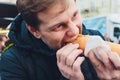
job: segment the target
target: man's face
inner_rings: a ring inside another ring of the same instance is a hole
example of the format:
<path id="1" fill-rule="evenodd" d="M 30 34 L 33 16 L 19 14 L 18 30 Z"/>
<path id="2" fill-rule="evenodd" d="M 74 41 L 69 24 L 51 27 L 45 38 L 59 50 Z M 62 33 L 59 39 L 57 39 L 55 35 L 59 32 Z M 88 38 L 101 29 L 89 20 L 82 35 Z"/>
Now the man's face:
<path id="1" fill-rule="evenodd" d="M 65 9 L 65 5 L 61 3 L 58 3 L 53 6 L 50 7 L 47 11 L 40 13 L 38 13 L 38 18 L 43 22 L 40 25 L 39 30 L 40 36 L 41 34 L 41 39 L 50 47 L 54 49 L 58 49 L 62 47 L 64 44 L 69 42 L 75 39 L 79 33 L 82 33 L 82 21 L 80 15 L 80 14 L 77 8 L 74 0 L 69 0 L 69 3 L 67 3 L 68 7 L 66 8 Z"/>

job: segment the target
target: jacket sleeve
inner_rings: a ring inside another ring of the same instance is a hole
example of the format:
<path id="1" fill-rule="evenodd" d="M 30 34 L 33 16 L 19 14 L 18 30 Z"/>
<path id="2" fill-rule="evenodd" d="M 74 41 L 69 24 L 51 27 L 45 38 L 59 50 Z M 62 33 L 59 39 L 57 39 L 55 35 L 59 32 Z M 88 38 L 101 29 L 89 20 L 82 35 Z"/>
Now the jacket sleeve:
<path id="1" fill-rule="evenodd" d="M 19 61 L 13 53 L 12 55 L 12 51 L 11 53 L 8 49 L 8 51 L 5 51 L 7 52 L 3 54 L 0 61 L 0 65 L 1 75 L 1 80 L 27 80 L 25 76 L 27 76 L 25 74 L 25 70 L 24 69 L 20 63 Z"/>

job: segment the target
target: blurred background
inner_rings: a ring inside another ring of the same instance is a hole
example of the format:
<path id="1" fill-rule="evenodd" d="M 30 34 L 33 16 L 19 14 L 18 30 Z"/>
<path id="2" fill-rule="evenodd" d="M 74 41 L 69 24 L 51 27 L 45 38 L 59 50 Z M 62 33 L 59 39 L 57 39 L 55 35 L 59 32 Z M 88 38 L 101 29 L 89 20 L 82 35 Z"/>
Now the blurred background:
<path id="1" fill-rule="evenodd" d="M 81 15 L 83 19 L 83 23 L 85 24 L 88 29 L 90 29 L 99 30 L 105 38 L 106 41 L 108 41 L 120 44 L 120 0 L 76 0 L 78 8 L 80 11 Z M 16 0 L 0 0 L 0 54 L 2 51 L 3 47 L 5 47 L 5 43 L 9 38 L 8 39 L 7 35 L 9 31 L 9 28 L 10 24 L 14 19 L 17 14 L 18 14 L 16 6 L 15 7 Z M 0 79 L 1 80 L 1 77 Z"/>
<path id="2" fill-rule="evenodd" d="M 86 26 L 88 28 L 92 29 L 96 29 L 100 31 L 102 33 L 106 40 L 116 43 L 120 43 L 120 0 L 77 0 L 77 5 L 81 13 L 81 15 L 83 18 L 83 22 Z"/>
<path id="3" fill-rule="evenodd" d="M 80 11 L 81 15 L 83 19 L 83 23 L 85 24 L 87 28 L 92 29 L 98 30 L 102 33 L 105 38 L 105 40 L 110 41 L 115 43 L 119 43 L 120 37 L 120 8 L 119 10 L 120 6 L 120 0 L 76 0 L 78 8 Z M 9 28 L 10 24 L 14 19 L 14 18 L 18 13 L 15 5 L 16 1 L 17 0 L 0 0 L 0 36 L 6 36 L 9 31 Z"/>

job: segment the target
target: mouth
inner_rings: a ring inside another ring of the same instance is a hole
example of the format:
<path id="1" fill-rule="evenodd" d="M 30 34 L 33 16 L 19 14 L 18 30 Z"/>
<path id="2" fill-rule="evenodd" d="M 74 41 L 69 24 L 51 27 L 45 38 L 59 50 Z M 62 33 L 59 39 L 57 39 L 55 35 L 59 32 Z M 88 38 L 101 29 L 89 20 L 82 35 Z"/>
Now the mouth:
<path id="1" fill-rule="evenodd" d="M 78 35 L 74 36 L 76 37 L 71 38 L 68 42 L 69 43 L 77 39 Z"/>
<path id="2" fill-rule="evenodd" d="M 63 46 L 64 45 L 71 43 L 75 40 L 76 40 L 79 34 L 71 38 L 65 42 L 64 42 Z"/>

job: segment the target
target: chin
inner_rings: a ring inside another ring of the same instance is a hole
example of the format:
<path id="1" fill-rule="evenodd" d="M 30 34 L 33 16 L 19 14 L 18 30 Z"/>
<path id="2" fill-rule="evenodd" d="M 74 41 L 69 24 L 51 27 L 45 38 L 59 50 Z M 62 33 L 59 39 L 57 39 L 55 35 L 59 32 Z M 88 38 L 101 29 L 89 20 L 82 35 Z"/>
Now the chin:
<path id="1" fill-rule="evenodd" d="M 63 47 L 64 46 L 60 45 L 55 47 L 52 49 L 57 50 Z"/>
<path id="2" fill-rule="evenodd" d="M 61 49 L 58 47 L 52 49 L 56 50 Z"/>

